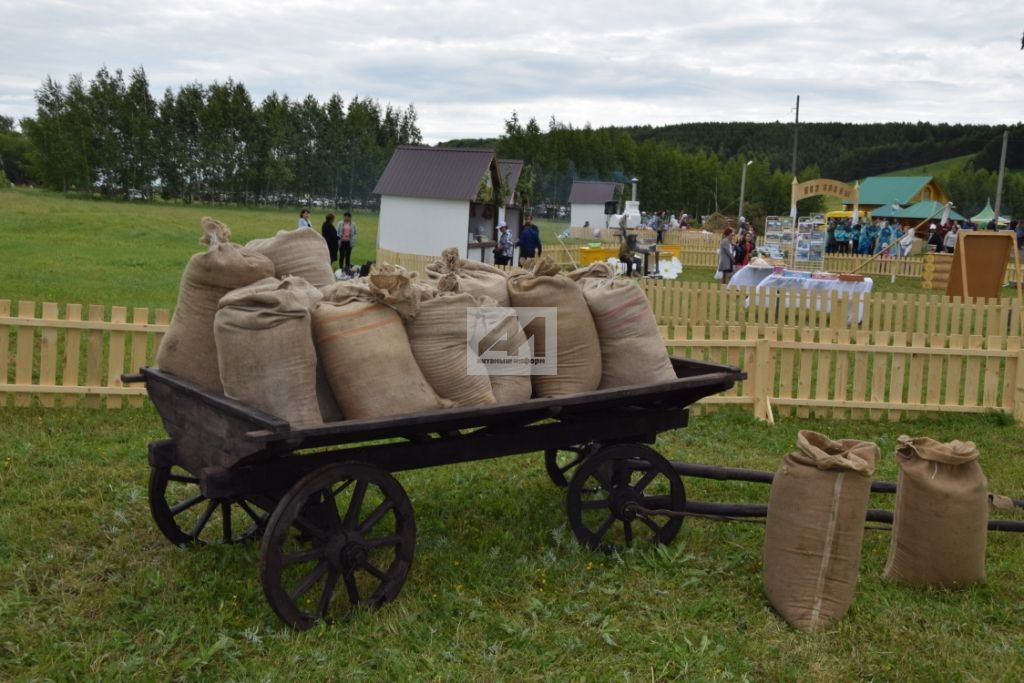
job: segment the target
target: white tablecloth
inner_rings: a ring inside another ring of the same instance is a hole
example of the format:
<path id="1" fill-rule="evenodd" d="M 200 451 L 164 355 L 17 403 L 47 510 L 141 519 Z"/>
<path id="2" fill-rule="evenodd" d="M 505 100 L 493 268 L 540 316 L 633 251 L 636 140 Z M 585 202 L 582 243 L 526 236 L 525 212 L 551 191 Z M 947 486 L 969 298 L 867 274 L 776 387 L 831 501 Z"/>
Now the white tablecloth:
<path id="1" fill-rule="evenodd" d="M 729 286 L 734 287 L 753 287 L 760 283 L 763 279 L 772 274 L 773 266 L 764 266 L 746 265 L 737 270 L 730 279 Z"/>
<path id="2" fill-rule="evenodd" d="M 766 271 L 761 268 L 753 269 L 749 265 L 736 273 L 729 286 L 750 286 L 749 281 L 756 280 L 755 290 L 772 289 L 780 290 L 779 303 L 787 308 L 792 303 L 790 292 L 798 290 L 811 291 L 820 291 L 825 295 L 824 302 L 825 311 L 831 314 L 831 302 L 830 293 L 834 291 L 839 293 L 840 297 L 856 294 L 867 294 L 873 289 L 873 279 L 866 277 L 861 281 L 852 281 L 830 280 L 795 277 L 772 273 L 770 268 Z M 858 323 L 863 320 L 863 303 L 859 303 L 856 319 Z M 822 302 L 818 301 L 818 309 L 821 310 Z M 852 322 L 853 311 L 848 322 Z M 742 279 L 737 285 L 737 279 Z"/>

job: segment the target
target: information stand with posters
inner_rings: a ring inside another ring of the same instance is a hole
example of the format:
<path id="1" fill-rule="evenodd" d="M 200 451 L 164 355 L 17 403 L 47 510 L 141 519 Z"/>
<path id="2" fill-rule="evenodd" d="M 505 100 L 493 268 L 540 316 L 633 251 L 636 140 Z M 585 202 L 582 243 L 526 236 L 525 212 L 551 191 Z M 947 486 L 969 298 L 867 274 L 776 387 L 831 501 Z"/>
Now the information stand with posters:
<path id="1" fill-rule="evenodd" d="M 793 252 L 795 240 L 795 236 L 792 219 L 787 216 L 767 216 L 766 219 L 763 245 L 771 251 L 776 251 L 784 258 L 788 258 Z"/>
<path id="2" fill-rule="evenodd" d="M 799 263 L 805 269 L 819 270 L 824 262 L 825 249 L 827 240 L 827 228 L 822 214 L 811 215 L 798 218 L 795 242 L 795 253 L 794 262 Z"/>

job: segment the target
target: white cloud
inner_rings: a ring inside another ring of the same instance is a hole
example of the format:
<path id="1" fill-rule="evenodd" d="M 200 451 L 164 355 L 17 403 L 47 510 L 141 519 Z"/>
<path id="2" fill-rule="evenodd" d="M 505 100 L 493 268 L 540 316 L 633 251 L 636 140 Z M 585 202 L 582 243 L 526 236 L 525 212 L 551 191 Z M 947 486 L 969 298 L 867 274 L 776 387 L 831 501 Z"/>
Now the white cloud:
<path id="1" fill-rule="evenodd" d="M 0 113 L 20 117 L 34 114 L 32 92 L 48 75 L 64 83 L 75 72 L 89 79 L 101 65 L 125 70 L 144 65 L 155 95 L 189 82 L 236 80 L 245 84 L 257 102 L 272 91 L 296 97 L 373 97 L 400 106 L 415 103 L 426 140 L 497 136 L 512 109 L 545 125 L 551 115 L 574 125 L 653 124 L 707 120 L 788 120 L 796 95 L 800 93 L 802 121 L 914 121 L 1008 123 L 1020 120 L 1024 111 L 1024 53 L 1019 48 L 1024 6 L 1008 0 L 933 2 L 830 1 L 726 2 L 545 2 L 522 0 L 507 7 L 477 0 L 401 0 L 181 2 L 145 0 L 92 3 L 45 0 L 0 0 L 6 39 L 0 46 Z"/>

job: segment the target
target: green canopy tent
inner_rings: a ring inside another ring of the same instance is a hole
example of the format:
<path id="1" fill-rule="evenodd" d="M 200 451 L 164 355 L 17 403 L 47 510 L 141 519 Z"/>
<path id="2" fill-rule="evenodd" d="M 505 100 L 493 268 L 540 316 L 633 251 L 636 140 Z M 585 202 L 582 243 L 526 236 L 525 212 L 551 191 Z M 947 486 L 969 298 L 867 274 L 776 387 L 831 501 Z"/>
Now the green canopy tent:
<path id="1" fill-rule="evenodd" d="M 970 219 L 972 222 L 981 227 L 985 226 L 996 216 L 991 204 L 990 200 L 987 200 L 985 208 L 979 213 Z M 1007 225 L 1009 222 L 1009 218 L 1004 216 L 1000 216 L 997 222 L 998 225 Z"/>

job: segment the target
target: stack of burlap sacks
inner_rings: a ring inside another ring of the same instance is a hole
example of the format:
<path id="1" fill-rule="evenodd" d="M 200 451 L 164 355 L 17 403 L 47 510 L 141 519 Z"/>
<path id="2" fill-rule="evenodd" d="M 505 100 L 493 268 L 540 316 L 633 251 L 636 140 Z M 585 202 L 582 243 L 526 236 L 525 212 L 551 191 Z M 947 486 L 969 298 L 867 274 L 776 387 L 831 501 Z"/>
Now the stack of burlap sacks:
<path id="1" fill-rule="evenodd" d="M 636 384 L 670 381 L 676 378 L 645 295 L 634 282 L 615 279 L 612 270 L 602 264 L 564 276 L 550 259 L 542 259 L 532 268 L 511 273 L 459 258 L 457 249 L 447 249 L 440 260 L 426 268 L 426 279 L 396 267 L 382 266 L 366 278 L 335 283 L 325 242 L 312 230 L 282 231 L 272 238 L 253 241 L 244 246 L 231 243 L 228 226 L 207 217 L 202 222 L 207 251 L 193 256 L 183 274 L 177 307 L 156 359 L 158 367 L 301 427 L 339 420 L 368 419 L 456 407 L 485 406 Z M 548 349 L 543 321 L 532 321 L 524 331 L 513 314 L 495 321 L 497 335 L 511 348 L 521 348 L 532 334 L 537 352 L 557 357 L 557 373 L 552 375 L 502 374 L 483 364 L 467 343 L 469 309 L 507 306 L 556 308 L 557 347 Z"/>
<path id="2" fill-rule="evenodd" d="M 872 476 L 881 453 L 875 443 L 853 440 L 833 441 L 816 432 L 800 431 L 797 451 L 786 456 L 775 474 L 769 501 L 764 550 L 763 581 L 766 595 L 777 612 L 795 628 L 805 631 L 823 630 L 843 616 L 852 603 L 858 578 L 862 542 Z M 884 577 L 904 584 L 959 589 L 985 579 L 985 556 L 989 502 L 987 482 L 978 462 L 978 451 L 973 443 L 957 441 L 942 443 L 931 439 L 900 436 L 895 454 L 899 471 L 889 554 Z"/>

